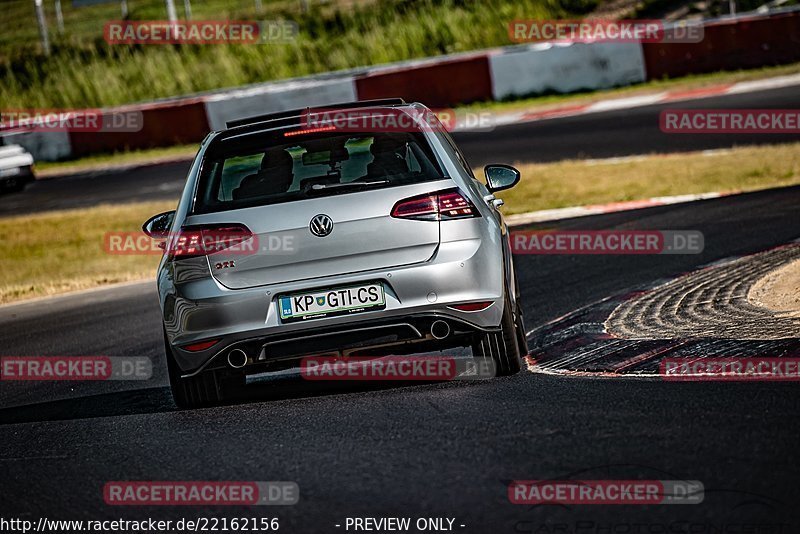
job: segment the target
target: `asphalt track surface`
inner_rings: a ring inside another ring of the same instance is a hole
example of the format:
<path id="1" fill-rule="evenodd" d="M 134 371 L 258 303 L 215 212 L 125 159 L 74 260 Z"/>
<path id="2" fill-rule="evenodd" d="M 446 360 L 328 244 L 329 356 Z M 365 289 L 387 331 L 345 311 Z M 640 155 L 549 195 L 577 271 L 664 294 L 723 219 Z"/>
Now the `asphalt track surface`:
<path id="1" fill-rule="evenodd" d="M 770 134 L 666 134 L 659 130 L 659 115 L 662 110 L 671 108 L 702 109 L 736 108 L 741 109 L 800 109 L 800 86 L 784 88 L 598 113 L 504 126 L 488 132 L 456 133 L 455 137 L 471 165 L 480 166 L 491 163 L 546 162 L 574 158 L 603 158 L 655 153 L 664 153 L 726 148 L 737 146 L 767 144 L 800 140 L 800 135 Z M 50 210 L 93 206 L 97 204 L 176 199 L 182 189 L 190 162 L 173 163 L 111 171 L 91 172 L 53 180 L 42 180 L 30 185 L 23 193 L 0 195 L 0 216 Z"/>
<path id="2" fill-rule="evenodd" d="M 157 372 L 149 382 L 47 383 L 0 383 L 0 516 L 30 519 L 166 519 L 206 517 L 279 517 L 282 532 L 343 532 L 346 517 L 455 517 L 456 532 L 705 533 L 798 532 L 800 393 L 797 383 L 665 382 L 658 379 L 569 377 L 528 372 L 496 380 L 339 391 L 314 390 L 293 394 L 279 388 L 254 391 L 255 399 L 239 405 L 180 412 L 173 407 L 166 384 L 155 287 L 147 283 L 0 308 L 2 355 L 69 355 L 150 356 Z M 579 308 L 658 279 L 670 279 L 703 265 L 781 245 L 800 237 L 800 186 L 689 203 L 561 221 L 556 226 L 566 229 L 648 229 L 701 230 L 705 237 L 705 252 L 695 255 L 619 256 L 516 256 L 528 329 L 534 329 Z M 295 481 L 300 485 L 300 503 L 294 506 L 238 508 L 109 507 L 102 500 L 103 484 L 115 480 L 192 480 Z M 510 505 L 506 489 L 510 480 L 583 479 L 701 480 L 706 490 L 702 504 L 634 506 Z"/>

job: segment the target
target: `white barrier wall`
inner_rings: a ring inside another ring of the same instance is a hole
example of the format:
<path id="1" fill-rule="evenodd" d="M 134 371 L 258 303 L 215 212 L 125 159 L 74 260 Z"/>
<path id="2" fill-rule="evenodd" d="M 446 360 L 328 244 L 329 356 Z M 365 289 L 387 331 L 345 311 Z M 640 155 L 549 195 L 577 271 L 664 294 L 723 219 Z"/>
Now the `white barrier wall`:
<path id="1" fill-rule="evenodd" d="M 239 90 L 210 95 L 206 99 L 205 105 L 209 124 L 212 130 L 224 129 L 226 121 L 310 106 L 321 106 L 357 100 L 355 83 L 353 77 L 346 77 L 326 80 L 308 80 L 266 84 Z"/>
<path id="2" fill-rule="evenodd" d="M 22 146 L 33 156 L 35 161 L 56 161 L 68 158 L 71 154 L 71 145 L 68 132 L 25 132 L 11 134 L 4 136 L 4 143 L 8 145 L 16 144 Z"/>
<path id="3" fill-rule="evenodd" d="M 645 81 L 645 66 L 641 45 L 637 43 L 596 42 L 592 43 L 540 43 L 519 47 L 508 48 L 489 55 L 489 62 L 494 99 L 499 100 L 511 97 L 553 92 L 563 93 L 587 89 L 602 89 Z"/>

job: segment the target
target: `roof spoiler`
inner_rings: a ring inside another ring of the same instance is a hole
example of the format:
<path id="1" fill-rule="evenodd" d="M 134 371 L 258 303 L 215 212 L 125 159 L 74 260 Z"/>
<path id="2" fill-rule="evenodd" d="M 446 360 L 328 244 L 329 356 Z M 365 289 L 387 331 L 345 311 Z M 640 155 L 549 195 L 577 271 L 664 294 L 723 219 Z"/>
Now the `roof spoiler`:
<path id="1" fill-rule="evenodd" d="M 324 106 L 308 107 L 261 115 L 229 121 L 226 122 L 226 128 L 232 128 L 281 119 L 300 117 L 302 113 L 308 113 L 314 109 L 353 109 L 378 106 L 389 106 L 404 105 L 407 103 L 401 98 L 388 98 L 386 99 L 378 99 L 332 104 Z"/>

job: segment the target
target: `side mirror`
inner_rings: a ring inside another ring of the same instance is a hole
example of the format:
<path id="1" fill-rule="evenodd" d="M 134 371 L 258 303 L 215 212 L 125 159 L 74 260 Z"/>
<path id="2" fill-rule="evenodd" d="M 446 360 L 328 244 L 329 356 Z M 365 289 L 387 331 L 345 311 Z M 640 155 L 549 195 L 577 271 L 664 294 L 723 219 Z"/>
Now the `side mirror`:
<path id="1" fill-rule="evenodd" d="M 169 230 L 170 229 L 176 212 L 173 210 L 156 215 L 147 220 L 142 227 L 143 232 L 150 237 L 156 239 L 167 239 Z"/>
<path id="2" fill-rule="evenodd" d="M 485 174 L 487 182 L 487 187 L 490 192 L 502 191 L 510 188 L 517 184 L 521 177 L 520 172 L 515 168 L 511 166 L 502 164 L 490 164 L 485 167 Z"/>

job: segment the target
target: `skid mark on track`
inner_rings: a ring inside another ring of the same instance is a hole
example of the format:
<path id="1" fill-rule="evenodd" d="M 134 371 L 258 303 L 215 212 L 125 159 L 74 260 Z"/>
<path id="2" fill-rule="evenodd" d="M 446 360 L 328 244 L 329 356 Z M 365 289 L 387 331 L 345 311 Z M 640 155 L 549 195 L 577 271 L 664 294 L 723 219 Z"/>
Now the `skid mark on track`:
<path id="1" fill-rule="evenodd" d="M 659 365 L 664 358 L 752 357 L 800 357 L 800 320 L 781 316 L 765 308 L 756 307 L 747 301 L 747 291 L 760 277 L 800 256 L 800 244 L 793 243 L 749 256 L 714 263 L 671 280 L 663 280 L 584 307 L 529 332 L 528 337 L 531 351 L 526 360 L 528 371 L 561 376 L 592 377 L 659 378 Z"/>
<path id="2" fill-rule="evenodd" d="M 620 303 L 605 322 L 606 331 L 617 337 L 629 339 L 659 339 L 707 337 L 756 340 L 792 338 L 800 335 L 800 318 L 784 317 L 766 308 L 754 305 L 748 299 L 748 290 L 763 276 L 800 257 L 800 245 L 792 245 L 745 257 L 674 280 L 640 296 Z"/>

